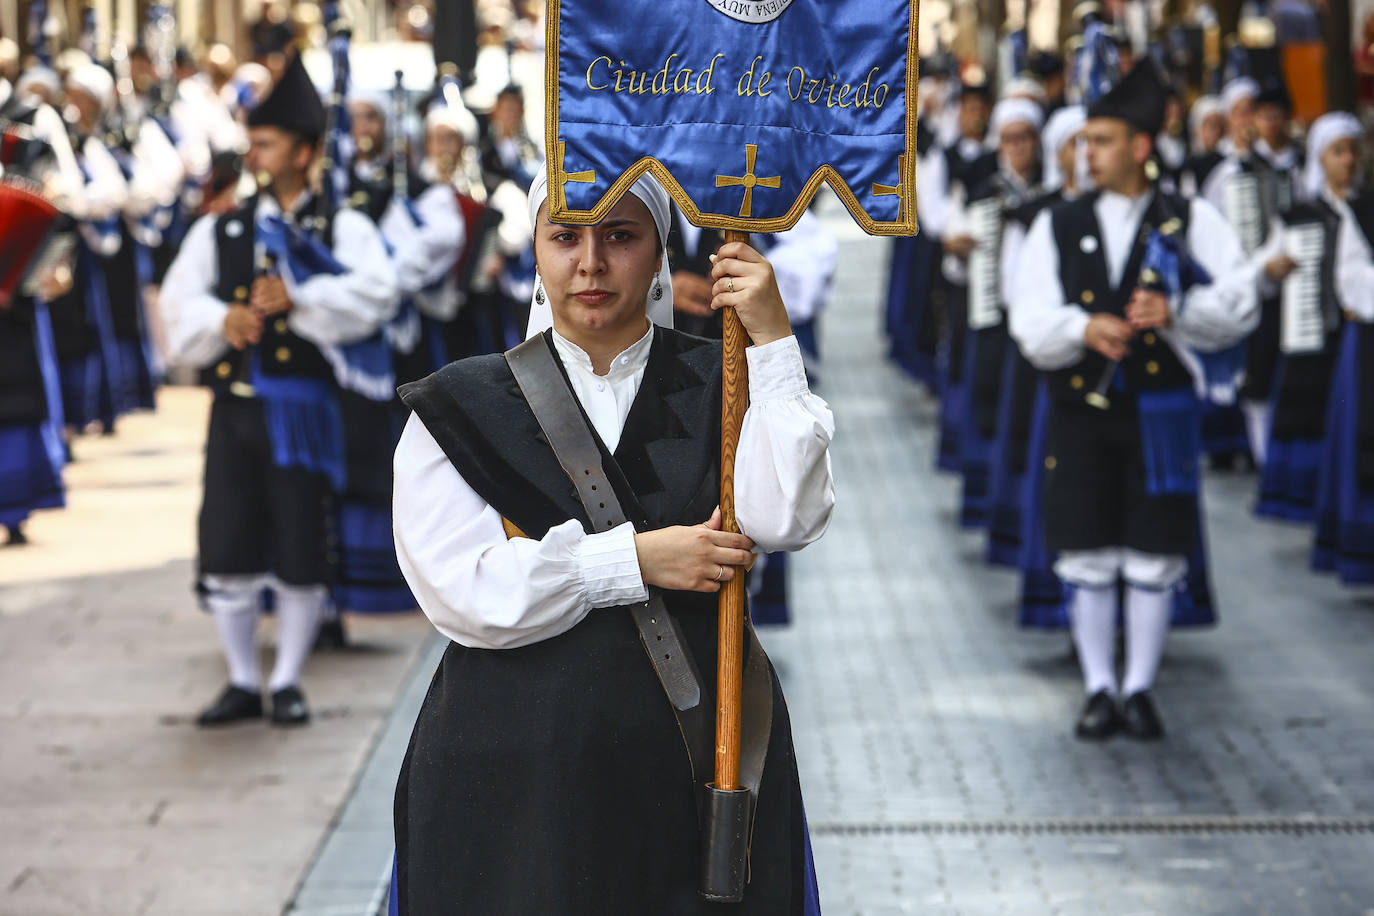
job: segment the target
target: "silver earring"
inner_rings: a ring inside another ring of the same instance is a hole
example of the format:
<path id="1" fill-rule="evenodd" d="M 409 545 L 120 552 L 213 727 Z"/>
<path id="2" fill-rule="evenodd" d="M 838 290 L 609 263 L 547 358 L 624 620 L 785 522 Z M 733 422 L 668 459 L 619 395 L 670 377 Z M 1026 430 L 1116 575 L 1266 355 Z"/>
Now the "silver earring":
<path id="1" fill-rule="evenodd" d="M 537 304 L 542 305 L 545 303 L 546 299 L 545 293 L 541 282 L 537 285 L 534 297 Z"/>
<path id="2" fill-rule="evenodd" d="M 652 289 L 651 288 L 650 296 L 654 301 L 658 301 L 662 299 L 663 291 L 659 278 L 655 277 Z"/>

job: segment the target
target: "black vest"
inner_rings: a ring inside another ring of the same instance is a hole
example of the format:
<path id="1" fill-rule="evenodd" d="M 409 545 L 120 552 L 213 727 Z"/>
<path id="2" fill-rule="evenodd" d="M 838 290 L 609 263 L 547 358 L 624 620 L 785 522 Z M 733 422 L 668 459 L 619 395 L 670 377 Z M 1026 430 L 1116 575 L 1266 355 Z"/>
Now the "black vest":
<path id="1" fill-rule="evenodd" d="M 218 278 L 212 293 L 219 299 L 230 304 L 247 304 L 255 274 L 254 255 L 256 196 L 239 208 L 218 217 L 214 227 L 218 269 Z M 257 348 L 260 369 L 265 375 L 307 377 L 333 381 L 334 371 L 314 344 L 291 331 L 285 315 L 278 315 L 267 321 Z M 320 238 L 332 249 L 333 240 L 333 214 L 326 212 L 316 197 L 298 219 L 303 228 Z M 246 358 L 244 353 L 232 351 L 202 374 L 202 382 L 219 390 L 237 377 L 241 360 Z"/>
<path id="2" fill-rule="evenodd" d="M 1219 152 L 1213 151 L 1192 156 L 1186 159 L 1180 171 L 1180 179 L 1186 175 L 1192 177 L 1199 192 L 1216 167 L 1222 163 L 1226 157 Z"/>
<path id="3" fill-rule="evenodd" d="M 1176 233 L 1186 239 L 1189 213 L 1189 201 L 1157 190 L 1145 213 L 1118 287 L 1112 288 L 1101 233 L 1094 206 L 1099 194 L 1094 191 L 1054 208 L 1051 218 L 1059 256 L 1061 284 L 1066 297 L 1090 313 L 1107 313 L 1122 316 L 1138 281 L 1146 245 L 1151 230 L 1174 218 L 1181 222 Z M 1130 391 L 1165 390 L 1192 387 L 1192 376 L 1170 346 L 1152 330 L 1137 335 L 1131 342 L 1131 351 L 1117 372 Z M 1107 367 L 1107 359 L 1092 349 L 1085 349 L 1085 356 L 1075 365 L 1048 373 L 1049 391 L 1059 401 L 1077 403 L 1095 388 Z"/>
<path id="4" fill-rule="evenodd" d="M 349 207 L 363 212 L 375 223 L 379 223 L 387 208 L 394 194 L 394 163 L 389 161 L 373 180 L 364 180 L 355 169 L 351 169 L 349 173 L 348 196 L 347 203 Z M 423 181 L 411 170 L 407 177 L 407 194 L 412 201 L 417 199 L 429 185 Z"/>
<path id="5" fill-rule="evenodd" d="M 1374 323 L 1359 322 L 1356 326 L 1358 341 L 1356 396 L 1361 407 L 1357 431 L 1357 472 L 1361 487 L 1368 491 L 1374 491 Z M 1359 226 L 1369 244 L 1374 248 L 1374 192 L 1366 191 L 1350 203 Z"/>
<path id="6" fill-rule="evenodd" d="M 998 172 L 999 166 L 996 151 L 984 152 L 970 159 L 965 159 L 959 152 L 958 142 L 945 149 L 948 183 L 950 190 L 957 184 L 961 184 L 967 190 L 975 188 Z"/>
<path id="7" fill-rule="evenodd" d="M 665 243 L 665 250 L 672 272 L 686 271 L 708 278 L 713 266 L 709 259 L 725 241 L 723 230 L 702 226 L 695 250 L 689 256 L 681 228 L 682 215 L 675 202 L 671 208 L 668 237 Z M 719 312 L 703 317 L 680 312 L 675 315 L 675 323 L 678 328 L 688 333 L 713 339 L 721 339 L 723 331 L 723 315 Z"/>

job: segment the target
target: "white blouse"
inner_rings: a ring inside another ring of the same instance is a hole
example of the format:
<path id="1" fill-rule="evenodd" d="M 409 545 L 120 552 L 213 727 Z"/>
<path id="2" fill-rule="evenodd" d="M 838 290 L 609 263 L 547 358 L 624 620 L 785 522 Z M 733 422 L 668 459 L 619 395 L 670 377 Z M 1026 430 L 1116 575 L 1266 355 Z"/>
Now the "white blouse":
<path id="1" fill-rule="evenodd" d="M 420 420 L 411 415 L 395 452 L 394 535 L 399 565 L 422 610 L 441 633 L 464 646 L 489 649 L 516 648 L 561 635 L 594 609 L 645 600 L 648 591 L 641 577 L 631 523 L 590 535 L 575 518 L 551 528 L 542 540 L 506 538 L 500 515 L 463 480 Z M 827 404 L 809 391 L 795 337 L 746 349 L 751 403 L 745 417 L 736 461 L 736 510 L 740 528 L 764 551 L 797 550 L 821 536 L 828 525 L 834 502 L 828 448 L 835 426 Z M 575 393 L 607 448 L 614 451 L 647 365 L 654 328 L 616 358 L 605 377 L 594 374 L 589 356 L 555 332 L 554 341 Z"/>

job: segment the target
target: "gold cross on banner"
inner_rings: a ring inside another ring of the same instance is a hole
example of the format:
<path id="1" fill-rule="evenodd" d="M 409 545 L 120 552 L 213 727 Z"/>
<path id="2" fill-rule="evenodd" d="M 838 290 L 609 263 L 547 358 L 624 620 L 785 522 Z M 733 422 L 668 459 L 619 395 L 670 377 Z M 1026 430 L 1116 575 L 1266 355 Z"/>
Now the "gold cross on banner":
<path id="1" fill-rule="evenodd" d="M 563 179 L 558 188 L 559 205 L 566 209 L 566 201 L 564 195 L 564 189 L 562 185 L 568 182 L 589 183 L 595 183 L 595 170 L 589 170 L 575 172 L 563 171 Z M 557 144 L 557 153 L 560 170 L 563 169 L 565 150 L 565 141 L 559 140 Z"/>
<path id="2" fill-rule="evenodd" d="M 899 196 L 899 206 L 898 221 L 904 220 L 905 214 L 905 201 L 901 198 L 905 187 L 905 173 L 906 155 L 898 155 L 898 185 L 885 185 L 876 183 L 872 184 L 872 195 L 877 196 Z"/>
<path id="3" fill-rule="evenodd" d="M 760 186 L 777 189 L 781 187 L 781 176 L 759 178 L 754 174 L 757 151 L 757 144 L 746 144 L 746 167 L 744 176 L 736 176 L 716 175 L 716 187 L 744 186 L 745 192 L 739 215 L 741 217 L 750 217 L 752 213 L 752 198 L 754 186 Z"/>

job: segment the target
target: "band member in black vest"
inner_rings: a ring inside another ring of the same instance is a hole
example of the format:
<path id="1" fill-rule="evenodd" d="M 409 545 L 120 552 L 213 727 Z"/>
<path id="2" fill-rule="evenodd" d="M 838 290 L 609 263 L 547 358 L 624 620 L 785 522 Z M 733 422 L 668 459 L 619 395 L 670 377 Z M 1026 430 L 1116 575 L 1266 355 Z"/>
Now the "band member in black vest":
<path id="1" fill-rule="evenodd" d="M 1336 266 L 1342 216 L 1354 186 L 1361 129 L 1349 113 L 1337 112 L 1319 117 L 1308 134 L 1307 166 L 1304 172 L 1304 199 L 1283 210 L 1275 220 L 1268 243 L 1256 260 L 1263 265 L 1263 283 L 1280 302 L 1279 345 L 1281 353 L 1275 377 L 1271 419 L 1255 512 L 1265 517 L 1308 522 L 1313 518 L 1334 364 L 1341 337 L 1343 301 L 1352 298 L 1352 291 L 1339 289 Z"/>
<path id="2" fill-rule="evenodd" d="M 398 556 L 423 610 L 450 643 L 417 721 L 396 791 L 397 900 L 400 914 L 656 913 L 708 914 L 717 908 L 696 896 L 700 847 L 695 792 L 707 769 L 692 710 L 714 708 L 715 591 L 747 561 L 750 550 L 798 549 L 824 532 L 834 504 L 827 452 L 833 426 L 829 409 L 807 389 L 800 353 L 767 260 L 744 243 L 723 246 L 713 267 L 712 305 L 736 307 L 754 344 L 747 352 L 751 401 L 737 458 L 735 485 L 742 536 L 721 532 L 717 513 L 721 352 L 719 344 L 672 330 L 672 285 L 662 242 L 669 234 L 669 197 L 652 176 L 643 176 L 597 226 L 564 226 L 547 221 L 547 180 L 541 169 L 530 195 L 540 281 L 531 311 L 530 340 L 510 353 L 462 360 L 401 392 L 413 413 L 397 450 L 395 515 Z M 771 736 L 752 732 L 767 753 L 752 832 L 751 879 L 737 912 L 818 914 L 787 714 L 780 690 L 755 644 L 759 697 L 773 696 Z M 660 681 L 644 647 L 661 643 L 648 629 L 661 626 L 679 664 L 694 656 L 701 699 L 683 701 L 680 723 Z M 579 476 L 600 476 L 594 490 L 570 488 L 567 463 L 575 461 Z M 544 437 L 539 430 L 571 414 L 579 427 Z M 574 438 L 572 454 L 549 442 Z"/>
<path id="3" fill-rule="evenodd" d="M 998 407 L 989 490 L 987 561 L 995 565 L 1022 566 L 1025 480 L 1028 469 L 1028 451 L 1034 403 L 1041 376 L 1014 345 L 1005 348 L 1000 384 L 1001 394 Z M 1043 193 L 1008 212 L 1003 232 L 1000 276 L 1003 307 L 1015 298 L 1019 257 L 1029 226 L 1040 213 L 1085 192 L 1086 162 L 1082 132 L 1086 117 L 1085 110 L 1080 104 L 1062 107 L 1050 116 L 1042 133 Z"/>
<path id="4" fill-rule="evenodd" d="M 1148 58 L 1087 109 L 1089 170 L 1097 190 L 1038 216 L 1028 234 L 1019 265 L 1017 297 L 1011 302 L 1011 331 L 1026 357 L 1049 375 L 1050 407 L 1044 498 L 1045 533 L 1058 576 L 1075 588 L 1071 609 L 1072 627 L 1089 699 L 1076 727 L 1079 738 L 1104 739 L 1123 727 L 1132 738 L 1157 739 L 1163 731 L 1150 695 L 1169 627 L 1173 590 L 1184 576 L 1194 533 L 1198 487 L 1199 359 L 1196 353 L 1231 348 L 1256 320 L 1253 283 L 1233 233 L 1215 209 L 1202 200 L 1188 201 L 1153 188 L 1146 167 L 1163 116 L 1166 90 Z M 1156 290 L 1154 277 L 1141 276 L 1147 250 L 1163 243 L 1175 244 L 1197 267 L 1192 287 L 1170 297 Z M 1114 660 L 1118 586 L 1124 581 L 1127 665 L 1119 688 Z"/>
<path id="5" fill-rule="evenodd" d="M 206 369 L 215 393 L 206 448 L 205 491 L 199 521 L 199 586 L 216 625 L 229 669 L 229 687 L 200 715 L 200 725 L 218 725 L 263 715 L 256 631 L 264 589 L 274 591 L 278 638 L 276 661 L 269 682 L 272 722 L 284 725 L 306 723 L 310 713 L 298 684 L 326 601 L 336 555 L 332 500 L 346 482 L 346 454 L 338 397 L 339 382 L 347 377 L 347 347 L 374 335 L 396 308 L 396 279 L 377 229 L 363 214 L 344 209 L 331 214 L 306 184 L 324 127 L 324 108 L 298 56 L 266 99 L 249 115 L 250 145 L 246 163 L 263 191 L 235 211 L 195 222 L 165 280 L 162 299 L 171 353 L 179 363 Z"/>
<path id="6" fill-rule="evenodd" d="M 960 521 L 964 527 L 983 527 L 987 522 L 993 439 L 1001 391 L 1002 366 L 1008 339 L 1003 314 L 1001 272 L 1003 232 L 1007 214 L 1030 201 L 1038 192 L 1041 173 L 1039 131 L 1043 121 L 1041 106 L 1025 97 L 1009 97 L 998 102 L 990 119 L 989 136 L 996 144 L 997 172 L 952 197 L 946 235 L 945 277 L 966 287 L 965 344 L 963 363 L 966 384 L 948 391 L 943 409 L 959 413 L 959 468 L 963 478 Z"/>
<path id="7" fill-rule="evenodd" d="M 1345 585 L 1374 586 L 1374 249 L 1374 199 L 1367 194 L 1350 202 L 1337 193 L 1323 197 L 1340 215 L 1335 254 L 1335 279 L 1338 299 L 1346 312 L 1333 375 L 1317 501 L 1315 543 L 1312 559 L 1314 569 L 1335 573 Z M 1359 121 L 1345 112 L 1325 115 L 1313 124 L 1311 153 L 1316 153 L 1332 191 L 1343 177 L 1354 175 L 1358 161 L 1355 150 L 1362 134 Z M 1315 184 L 1316 164 L 1309 158 L 1309 171 Z"/>
<path id="8" fill-rule="evenodd" d="M 1226 118 L 1220 98 L 1211 95 L 1197 97 L 1188 113 L 1189 139 L 1190 147 L 1179 176 L 1179 192 L 1186 197 L 1196 196 L 1212 172 L 1226 157 L 1218 148 L 1226 131 Z"/>

